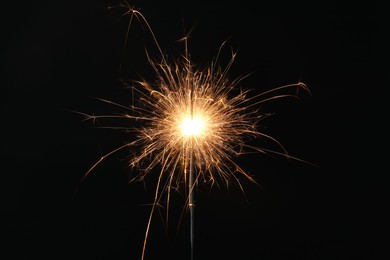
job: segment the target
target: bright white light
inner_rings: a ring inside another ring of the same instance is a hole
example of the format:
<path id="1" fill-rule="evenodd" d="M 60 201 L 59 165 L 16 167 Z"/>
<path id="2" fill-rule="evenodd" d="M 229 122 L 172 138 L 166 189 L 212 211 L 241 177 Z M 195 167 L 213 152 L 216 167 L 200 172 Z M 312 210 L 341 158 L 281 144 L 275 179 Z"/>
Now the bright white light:
<path id="1" fill-rule="evenodd" d="M 196 116 L 198 117 L 193 117 L 191 120 L 191 117 L 187 117 L 183 119 L 181 126 L 181 131 L 184 136 L 198 136 L 202 135 L 205 131 L 205 121 L 202 117 Z"/>

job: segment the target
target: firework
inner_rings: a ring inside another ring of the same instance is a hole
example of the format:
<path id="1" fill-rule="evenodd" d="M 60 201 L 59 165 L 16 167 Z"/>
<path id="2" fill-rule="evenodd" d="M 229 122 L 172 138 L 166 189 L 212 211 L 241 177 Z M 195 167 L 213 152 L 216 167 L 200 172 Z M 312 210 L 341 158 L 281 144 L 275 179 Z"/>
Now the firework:
<path id="1" fill-rule="evenodd" d="M 191 259 L 193 255 L 193 224 L 194 188 L 200 181 L 214 185 L 235 183 L 244 191 L 241 181 L 244 179 L 256 183 L 255 179 L 244 171 L 235 161 L 237 157 L 246 152 L 272 153 L 292 158 L 277 140 L 259 130 L 260 121 L 269 115 L 259 110 L 263 105 L 272 100 L 289 97 L 297 97 L 294 91 L 299 88 L 308 91 L 307 86 L 301 82 L 283 86 L 252 95 L 250 91 L 239 89 L 239 85 L 245 77 L 230 79 L 228 74 L 237 54 L 232 51 L 230 61 L 223 67 L 219 65 L 219 60 L 224 44 L 218 49 L 215 59 L 211 61 L 209 66 L 199 69 L 191 62 L 187 46 L 188 37 L 183 37 L 184 51 L 179 60 L 169 60 L 169 56 L 163 53 L 151 28 L 144 16 L 138 11 L 126 3 L 120 6 L 126 8 L 126 14 L 130 15 L 130 25 L 134 17 L 146 25 L 153 41 L 160 55 L 155 60 L 146 52 L 148 61 L 155 74 L 153 81 L 144 79 L 132 81 L 126 84 L 134 95 L 134 103 L 125 105 L 104 99 L 98 99 L 121 109 L 123 113 L 116 115 L 102 115 L 94 116 L 83 113 L 87 120 L 117 118 L 128 120 L 120 129 L 135 133 L 136 137 L 133 141 L 122 145 L 101 157 L 83 176 L 83 180 L 105 159 L 121 150 L 128 149 L 134 154 L 129 160 L 129 167 L 138 169 L 130 181 L 141 181 L 155 168 L 159 169 L 156 186 L 154 190 L 154 199 L 146 227 L 141 259 L 145 257 L 146 244 L 153 216 L 158 204 L 166 208 L 166 216 L 168 220 L 171 191 L 184 190 L 187 199 L 184 208 L 190 211 Z M 272 144 L 270 148 L 250 145 L 248 139 L 263 139 Z"/>

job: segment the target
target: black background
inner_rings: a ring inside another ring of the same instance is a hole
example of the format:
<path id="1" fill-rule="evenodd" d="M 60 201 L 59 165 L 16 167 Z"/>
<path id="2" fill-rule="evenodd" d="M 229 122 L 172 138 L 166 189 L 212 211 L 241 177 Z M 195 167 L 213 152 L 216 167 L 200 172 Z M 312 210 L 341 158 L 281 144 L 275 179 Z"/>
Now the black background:
<path id="1" fill-rule="evenodd" d="M 259 2 L 243 1 L 217 1 L 134 1 L 150 24 L 162 48 L 173 57 L 184 50 L 177 40 L 193 27 L 189 47 L 193 62 L 203 67 L 212 59 L 221 43 L 228 39 L 226 51 L 222 56 L 227 60 L 230 49 L 238 50 L 237 59 L 230 72 L 232 77 L 254 72 L 240 87 L 260 91 L 300 81 L 308 85 L 312 93 L 299 100 L 278 102 L 269 107 L 276 115 L 264 121 L 267 131 L 284 145 L 290 154 L 317 165 L 313 166 L 272 156 L 252 155 L 239 158 L 237 162 L 257 179 L 260 187 L 245 182 L 246 199 L 237 189 L 198 187 L 195 220 L 195 259 L 385 259 L 386 245 L 387 171 L 384 162 L 387 148 L 383 136 L 386 118 L 382 116 L 384 109 L 385 68 L 382 61 L 386 61 L 384 7 L 364 3 L 350 5 L 327 1 L 309 3 L 267 1 Z M 98 114 L 112 112 L 111 108 L 89 98 L 95 96 L 126 103 L 129 95 L 117 79 L 138 79 L 151 77 L 143 47 L 153 49 L 150 37 L 136 22 L 132 26 L 125 50 L 123 46 L 128 20 L 121 9 L 107 9 L 119 2 L 89 1 L 16 1 L 2 6 L 1 91 L 1 224 L 5 259 L 139 259 L 148 216 L 153 193 L 153 177 L 145 185 L 126 182 L 130 171 L 120 156 L 107 159 L 83 184 L 74 198 L 73 193 L 85 172 L 100 156 L 126 139 L 125 134 L 93 128 L 91 122 L 81 122 L 81 117 L 68 109 Z M 157 214 L 152 224 L 145 259 L 189 259 L 189 237 L 187 215 L 176 234 L 176 218 L 181 213 L 179 193 L 171 208 L 172 221 L 166 234 Z"/>

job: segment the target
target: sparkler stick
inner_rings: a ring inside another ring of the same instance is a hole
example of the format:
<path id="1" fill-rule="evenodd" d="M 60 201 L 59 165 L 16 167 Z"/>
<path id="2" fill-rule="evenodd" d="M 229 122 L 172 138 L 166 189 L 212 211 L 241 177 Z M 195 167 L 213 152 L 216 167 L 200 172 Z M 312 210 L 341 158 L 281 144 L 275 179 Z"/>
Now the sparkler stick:
<path id="1" fill-rule="evenodd" d="M 194 258 L 194 205 L 194 193 L 192 189 L 190 192 L 190 202 L 189 206 L 190 212 L 190 226 L 191 252 L 191 260 Z M 189 184 L 192 188 L 193 190 L 193 167 L 191 163 L 190 173 L 190 180 Z M 193 157 L 193 153 L 191 156 L 191 161 L 192 163 Z"/>
<path id="2" fill-rule="evenodd" d="M 185 45 L 185 52 L 181 60 L 170 63 L 163 53 L 149 24 L 143 15 L 125 2 L 119 7 L 125 7 L 131 23 L 134 17 L 145 24 L 160 55 L 160 61 L 156 62 L 146 53 L 150 65 L 154 71 L 156 78 L 154 84 L 146 80 L 135 81 L 132 89 L 139 97 L 139 105 L 126 106 L 104 99 L 97 99 L 126 111 L 122 114 L 94 116 L 78 112 L 88 120 L 107 119 L 115 118 L 143 122 L 143 127 L 131 127 L 121 126 L 120 129 L 137 133 L 137 139 L 120 146 L 101 157 L 82 177 L 82 181 L 101 163 L 108 157 L 123 149 L 133 149 L 140 151 L 128 161 L 131 168 L 146 165 L 131 181 L 143 181 L 145 177 L 154 167 L 161 166 L 154 194 L 154 198 L 146 227 L 141 256 L 141 260 L 145 258 L 146 246 L 153 216 L 157 208 L 165 203 L 167 221 L 171 190 L 179 190 L 182 185 L 188 189 L 186 204 L 189 208 L 190 220 L 190 238 L 191 260 L 194 258 L 194 191 L 199 179 L 212 184 L 222 181 L 226 183 L 235 182 L 244 193 L 240 180 L 241 176 L 255 184 L 257 182 L 234 162 L 234 157 L 241 155 L 247 150 L 264 153 L 271 153 L 304 162 L 300 159 L 289 155 L 284 147 L 275 139 L 257 129 L 258 123 L 269 115 L 261 112 L 259 106 L 270 101 L 288 97 L 297 97 L 297 95 L 285 93 L 288 89 L 301 89 L 309 91 L 306 85 L 300 82 L 279 87 L 248 97 L 249 91 L 241 91 L 237 94 L 232 93 L 244 77 L 233 80 L 228 79 L 228 72 L 236 57 L 236 53 L 232 53 L 232 58 L 224 69 L 218 67 L 218 61 L 224 42 L 220 47 L 216 57 L 205 70 L 194 69 L 188 52 L 187 37 L 182 38 Z M 261 138 L 272 142 L 277 149 L 253 146 L 246 142 L 248 138 Z"/>
<path id="3" fill-rule="evenodd" d="M 191 258 L 189 259 L 193 260 L 194 256 L 194 201 L 194 166 L 193 168 L 194 154 L 193 149 L 194 144 L 193 135 L 191 138 L 190 158 L 189 181 L 189 200 L 190 222 L 190 254 Z M 194 86 L 195 85 L 191 84 L 190 97 L 190 102 L 191 102 L 190 106 L 191 122 L 193 126 L 194 118 Z M 185 48 L 186 56 L 189 57 L 188 51 L 187 40 L 185 42 Z M 188 65 L 190 69 L 190 63 L 190 61 L 188 58 Z M 188 81 L 189 81 L 190 77 L 187 77 Z M 191 72 L 190 70 L 188 71 Z"/>
<path id="4" fill-rule="evenodd" d="M 191 139 L 190 160 L 189 181 L 189 200 L 190 220 L 190 240 L 191 246 L 191 260 L 193 260 L 194 246 L 194 175 L 193 171 L 194 171 L 193 163 L 194 157 L 193 148 L 194 142 L 192 137 Z M 193 108 L 193 101 L 193 89 L 193 85 L 191 85 L 191 122 L 195 121 L 194 120 L 193 113 L 194 115 Z"/>

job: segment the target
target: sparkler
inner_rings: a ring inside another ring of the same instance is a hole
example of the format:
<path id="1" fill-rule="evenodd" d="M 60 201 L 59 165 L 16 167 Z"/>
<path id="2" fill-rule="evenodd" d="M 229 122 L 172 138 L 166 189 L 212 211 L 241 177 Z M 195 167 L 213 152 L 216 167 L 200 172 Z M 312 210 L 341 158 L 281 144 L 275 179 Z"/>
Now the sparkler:
<path id="1" fill-rule="evenodd" d="M 172 191 L 184 188 L 187 197 L 184 208 L 190 210 L 190 231 L 191 259 L 193 259 L 194 237 L 194 188 L 201 181 L 214 185 L 236 183 L 244 193 L 241 177 L 256 184 L 255 179 L 247 173 L 235 162 L 235 158 L 248 151 L 264 153 L 271 153 L 299 160 L 289 155 L 281 143 L 271 136 L 258 130 L 260 121 L 270 115 L 261 111 L 260 107 L 269 101 L 289 97 L 297 97 L 296 93 L 288 91 L 300 89 L 309 91 L 307 86 L 302 82 L 278 87 L 252 96 L 250 90 L 238 90 L 238 86 L 245 77 L 241 77 L 233 80 L 229 79 L 228 74 L 237 54 L 232 51 L 230 60 L 224 68 L 219 65 L 219 59 L 224 43 L 220 47 L 214 60 L 205 69 L 198 69 L 191 61 L 187 46 L 188 36 L 183 37 L 184 53 L 179 60 L 171 61 L 164 54 L 149 24 L 143 14 L 126 2 L 119 6 L 126 8 L 126 15 L 130 15 L 129 29 L 134 17 L 146 25 L 160 56 L 159 60 L 152 59 L 146 51 L 146 57 L 155 74 L 155 81 L 137 80 L 128 85 L 135 97 L 134 104 L 124 105 L 105 99 L 97 99 L 124 110 L 122 114 L 93 116 L 85 113 L 80 113 L 88 120 L 120 118 L 131 122 L 142 122 L 141 126 L 137 127 L 125 125 L 120 128 L 137 134 L 137 139 L 120 146 L 101 157 L 83 176 L 82 181 L 105 159 L 121 150 L 130 149 L 137 152 L 129 160 L 129 167 L 139 169 L 131 181 L 143 181 L 153 168 L 159 167 L 153 202 L 146 227 L 141 259 L 144 260 L 147 241 L 152 219 L 158 206 L 165 206 L 167 221 Z M 273 149 L 249 145 L 248 139 L 259 138 L 274 144 Z"/>

